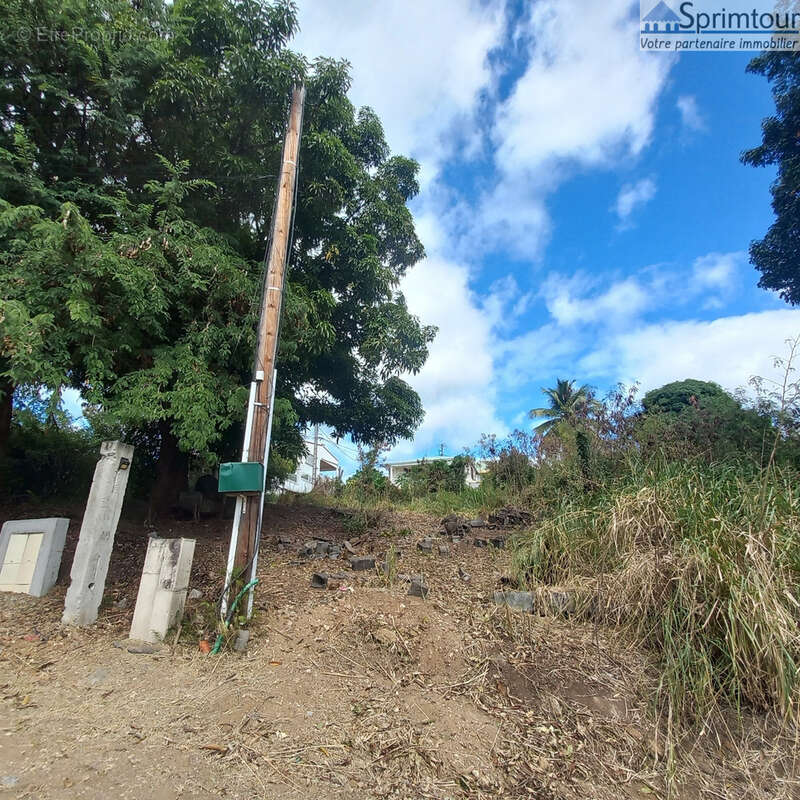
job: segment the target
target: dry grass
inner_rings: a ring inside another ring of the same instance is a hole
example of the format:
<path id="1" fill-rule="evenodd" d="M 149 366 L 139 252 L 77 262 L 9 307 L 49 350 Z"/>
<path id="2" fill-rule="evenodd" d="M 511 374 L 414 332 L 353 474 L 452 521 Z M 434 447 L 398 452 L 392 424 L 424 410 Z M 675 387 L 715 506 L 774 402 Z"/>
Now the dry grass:
<path id="1" fill-rule="evenodd" d="M 773 710 L 796 720 L 800 701 L 800 518 L 795 473 L 772 473 L 765 493 L 762 475 L 747 476 L 732 467 L 703 467 L 673 464 L 664 470 L 639 473 L 635 484 L 589 509 L 567 510 L 521 538 L 515 561 L 519 573 L 526 581 L 578 585 L 595 598 L 587 608 L 602 622 L 626 626 L 661 659 L 660 693 L 674 723 L 704 722 L 724 706 Z"/>

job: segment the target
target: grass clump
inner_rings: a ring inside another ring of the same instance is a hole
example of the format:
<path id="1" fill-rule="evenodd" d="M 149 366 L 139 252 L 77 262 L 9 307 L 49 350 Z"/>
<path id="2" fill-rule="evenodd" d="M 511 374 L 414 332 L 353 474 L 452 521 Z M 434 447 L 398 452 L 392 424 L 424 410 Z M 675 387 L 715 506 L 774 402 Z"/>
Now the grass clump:
<path id="1" fill-rule="evenodd" d="M 789 467 L 760 470 L 741 462 L 712 464 L 696 461 L 640 464 L 632 468 L 627 483 L 594 498 L 591 506 L 572 501 L 517 541 L 515 569 L 524 582 L 595 587 L 594 615 L 603 622 L 627 626 L 638 639 L 660 654 L 662 667 L 661 694 L 676 722 L 707 718 L 723 701 L 739 709 L 744 704 L 797 716 L 800 698 L 800 506 L 798 471 Z"/>

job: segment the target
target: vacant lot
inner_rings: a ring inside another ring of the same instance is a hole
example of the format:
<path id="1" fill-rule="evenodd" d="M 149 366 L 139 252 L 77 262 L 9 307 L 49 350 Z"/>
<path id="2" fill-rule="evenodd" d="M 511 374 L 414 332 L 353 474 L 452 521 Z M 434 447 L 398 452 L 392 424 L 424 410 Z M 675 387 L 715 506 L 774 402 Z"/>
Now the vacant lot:
<path id="1" fill-rule="evenodd" d="M 376 515 L 365 528 L 341 513 L 322 508 L 277 506 L 270 510 L 260 564 L 257 610 L 247 653 L 202 654 L 197 642 L 212 633 L 209 624 L 221 586 L 229 523 L 220 521 L 174 523 L 164 536 L 195 536 L 198 540 L 191 585 L 204 595 L 189 602 L 183 628 L 157 653 L 133 653 L 114 645 L 127 637 L 147 540 L 145 528 L 126 523 L 121 526 L 98 624 L 85 630 L 60 626 L 65 578 L 46 599 L 0 594 L 0 795 L 24 798 L 437 798 L 460 797 L 615 798 L 667 797 L 667 775 L 672 771 L 674 798 L 800 798 L 795 741 L 767 719 L 746 718 L 743 731 L 731 732 L 720 719 L 711 730 L 684 736 L 673 753 L 665 738 L 667 722 L 654 713 L 654 657 L 627 646 L 616 631 L 584 623 L 510 612 L 493 605 L 492 592 L 504 585 L 509 554 L 503 550 L 476 547 L 470 537 L 455 545 L 442 533 L 437 519 L 421 515 Z M 383 555 L 391 546 L 400 550 L 397 573 L 423 573 L 431 590 L 426 600 L 409 596 L 403 576 L 351 571 L 345 560 L 307 560 L 297 556 L 297 546 L 314 537 L 351 544 L 359 554 Z M 345 574 L 335 590 L 311 589 L 310 576 L 318 569 Z M 450 552 L 425 555 L 415 545 L 422 536 L 437 536 Z M 68 513 L 67 509 L 15 509 L 3 518 Z M 79 524 L 74 519 L 62 572 L 67 573 Z"/>

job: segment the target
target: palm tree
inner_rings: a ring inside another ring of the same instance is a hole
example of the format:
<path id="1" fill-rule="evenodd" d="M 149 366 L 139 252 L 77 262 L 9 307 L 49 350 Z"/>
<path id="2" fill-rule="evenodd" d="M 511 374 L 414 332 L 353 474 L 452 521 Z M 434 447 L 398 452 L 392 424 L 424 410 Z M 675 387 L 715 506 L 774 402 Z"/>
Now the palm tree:
<path id="1" fill-rule="evenodd" d="M 562 421 L 574 425 L 579 414 L 586 409 L 590 402 L 589 386 L 585 384 L 576 389 L 574 387 L 575 381 L 557 379 L 557 386 L 553 388 L 542 388 L 543 393 L 549 398 L 549 407 L 532 409 L 529 413 L 530 418 L 534 419 L 543 418 L 547 420 L 535 426 L 537 430 L 546 435 L 554 431 Z"/>

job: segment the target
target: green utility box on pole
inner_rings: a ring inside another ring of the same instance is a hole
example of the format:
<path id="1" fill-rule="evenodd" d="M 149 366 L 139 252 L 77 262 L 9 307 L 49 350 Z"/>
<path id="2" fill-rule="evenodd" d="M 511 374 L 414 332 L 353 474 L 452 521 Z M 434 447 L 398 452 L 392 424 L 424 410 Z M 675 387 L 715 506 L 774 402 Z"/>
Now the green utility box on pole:
<path id="1" fill-rule="evenodd" d="M 220 493 L 244 495 L 260 494 L 263 488 L 263 465 L 258 462 L 227 462 L 221 464 L 219 468 L 218 489 Z"/>

